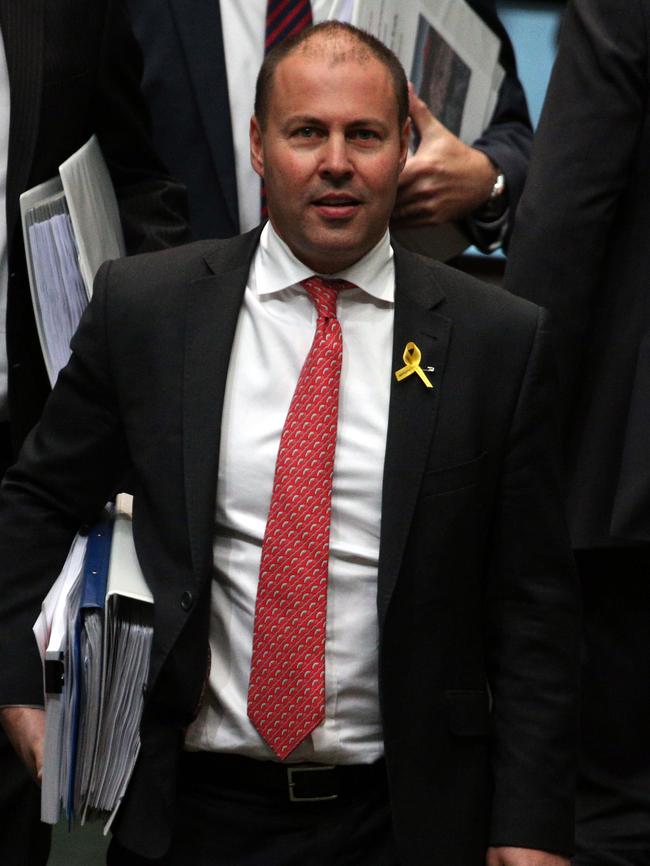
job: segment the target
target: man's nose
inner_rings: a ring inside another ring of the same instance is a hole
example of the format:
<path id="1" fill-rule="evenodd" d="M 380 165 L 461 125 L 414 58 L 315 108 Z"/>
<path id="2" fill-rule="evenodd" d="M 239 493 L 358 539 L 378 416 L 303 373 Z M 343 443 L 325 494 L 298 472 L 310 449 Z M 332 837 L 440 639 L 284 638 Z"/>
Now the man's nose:
<path id="1" fill-rule="evenodd" d="M 342 179 L 350 176 L 353 172 L 353 166 L 350 157 L 348 143 L 344 135 L 330 135 L 325 143 L 321 155 L 320 172 L 321 176 L 333 179 Z"/>

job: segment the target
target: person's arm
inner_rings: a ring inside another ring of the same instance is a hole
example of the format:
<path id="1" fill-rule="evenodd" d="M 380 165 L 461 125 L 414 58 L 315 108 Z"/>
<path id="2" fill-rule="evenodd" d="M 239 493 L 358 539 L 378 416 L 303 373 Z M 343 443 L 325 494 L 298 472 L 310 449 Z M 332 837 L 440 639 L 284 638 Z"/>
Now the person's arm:
<path id="1" fill-rule="evenodd" d="M 149 114 L 140 88 L 142 61 L 140 50 L 133 34 L 123 0 L 109 0 L 106 5 L 106 13 L 94 103 L 93 125 L 108 165 L 116 192 L 128 253 L 138 253 L 177 245 L 191 240 L 185 189 L 181 183 L 172 179 L 153 148 Z"/>
<path id="2" fill-rule="evenodd" d="M 2 713 L 8 732 L 33 770 L 38 764 L 38 748 L 32 743 L 32 734 L 26 734 L 28 742 L 16 741 L 12 719 L 17 713 L 29 719 L 35 736 L 39 736 L 33 708 L 43 705 L 42 665 L 32 630 L 42 601 L 62 567 L 75 533 L 83 526 L 92 524 L 105 504 L 122 486 L 131 462 L 112 384 L 111 363 L 105 337 L 106 278 L 111 264 L 104 265 L 96 278 L 93 298 L 72 341 L 73 355 L 61 374 L 46 405 L 41 420 L 26 441 L 16 464 L 6 474 L 0 489 L 0 705 L 6 709 Z"/>
<path id="3" fill-rule="evenodd" d="M 487 253 L 508 240 L 512 226 L 512 221 L 525 181 L 533 134 L 524 91 L 518 78 L 513 47 L 491 0 L 475 0 L 469 3 L 501 40 L 500 62 L 506 72 L 490 124 L 471 146 L 465 144 L 435 119 L 420 100 L 411 103 L 413 121 L 422 138 L 419 148 L 408 162 L 402 174 L 393 222 L 395 228 L 406 228 L 462 219 L 474 243 Z M 485 209 L 499 174 L 504 174 L 505 192 L 499 209 L 495 214 Z"/>
<path id="4" fill-rule="evenodd" d="M 566 857 L 572 852 L 574 823 L 573 811 L 578 732 L 579 618 L 579 594 L 564 512 L 557 428 L 553 403 L 556 391 L 547 313 L 539 309 L 537 325 L 520 386 L 501 463 L 499 486 L 487 555 L 485 605 L 485 641 L 488 681 L 492 697 L 491 763 L 494 783 L 489 841 L 494 850 L 489 854 L 489 866 L 540 866 L 551 861 L 539 851 Z"/>
<path id="5" fill-rule="evenodd" d="M 470 0 L 470 4 L 500 39 L 501 47 L 498 60 L 506 73 L 500 89 L 496 106 L 490 123 L 481 136 L 472 143 L 473 148 L 484 154 L 505 178 L 505 218 L 502 223 L 479 210 L 471 215 L 465 224 L 475 244 L 485 251 L 489 251 L 500 232 L 500 242 L 507 250 L 512 232 L 519 201 L 525 185 L 533 140 L 533 132 L 524 89 L 519 79 L 513 45 L 498 15 L 493 0 Z"/>
<path id="6" fill-rule="evenodd" d="M 622 16 L 620 4 L 612 0 L 576 0 L 567 6 L 561 33 L 559 50 L 538 128 L 527 185 L 519 207 L 506 272 L 505 288 L 551 310 L 560 381 L 560 401 L 565 418 L 575 403 L 575 392 L 598 291 L 602 284 L 611 238 L 621 217 L 621 205 L 635 172 L 635 160 L 647 158 L 640 152 L 641 136 L 648 101 L 646 19 L 638 0 L 631 0 Z"/>

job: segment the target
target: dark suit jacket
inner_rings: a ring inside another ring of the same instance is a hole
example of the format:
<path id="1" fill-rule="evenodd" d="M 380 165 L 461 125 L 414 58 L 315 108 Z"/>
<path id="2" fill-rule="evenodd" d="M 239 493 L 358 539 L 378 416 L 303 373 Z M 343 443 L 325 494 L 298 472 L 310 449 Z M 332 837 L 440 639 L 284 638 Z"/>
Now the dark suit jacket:
<path id="1" fill-rule="evenodd" d="M 528 183 L 519 208 L 506 277 L 507 288 L 548 308 L 552 314 L 559 367 L 561 404 L 569 478 L 569 514 L 574 547 L 584 548 L 650 541 L 650 243 L 650 114 L 650 1 L 640 0 L 627 4 L 623 15 L 616 0 L 576 0 L 568 5 L 558 53 L 538 131 Z"/>
<path id="2" fill-rule="evenodd" d="M 196 238 L 228 237 L 240 232 L 227 80 L 219 4 L 212 0 L 127 0 L 134 31 L 142 47 L 144 58 L 143 90 L 152 115 L 155 144 L 170 170 L 187 185 L 193 233 Z M 502 45 L 500 59 L 506 73 L 492 121 L 475 145 L 499 165 L 506 176 L 513 214 L 524 184 L 532 137 L 532 131 L 524 93 L 517 76 L 515 58 L 510 40 L 497 15 L 493 0 L 469 0 L 469 4 L 500 37 Z"/>
<path id="3" fill-rule="evenodd" d="M 9 264 L 7 332 L 10 378 L 10 408 L 15 445 L 19 445 L 39 416 L 49 388 L 36 331 L 26 271 L 19 210 L 19 195 L 25 190 L 56 175 L 59 165 L 96 132 L 115 185 L 129 253 L 155 249 L 188 240 L 184 191 L 180 185 L 170 180 L 152 149 L 146 109 L 138 88 L 141 72 L 139 51 L 120 0 L 57 0 L 56 4 L 40 0 L 0 0 L 0 23 L 6 51 L 10 85 L 11 108 L 6 200 Z"/>
<path id="4" fill-rule="evenodd" d="M 400 368 L 405 344 L 413 339 L 422 351 L 424 364 L 436 367 L 431 391 L 416 377 L 392 382 L 384 475 L 377 605 L 380 633 L 380 695 L 395 828 L 404 866 L 443 862 L 482 866 L 487 842 L 570 851 L 573 831 L 572 800 L 577 663 L 576 592 L 559 496 L 549 404 L 555 392 L 549 374 L 545 318 L 538 308 L 398 247 L 393 369 Z M 94 517 L 130 466 L 135 497 L 134 536 L 141 565 L 155 596 L 155 634 L 140 756 L 116 829 L 122 844 L 153 857 L 163 854 L 172 824 L 176 763 L 183 730 L 197 711 L 207 665 L 210 584 L 213 576 L 213 528 L 222 406 L 231 344 L 258 231 L 227 241 L 213 241 L 106 264 L 98 275 L 93 299 L 73 343 L 74 353 L 19 461 L 6 477 L 0 496 L 0 705 L 41 701 L 40 666 L 30 630 L 43 595 L 60 567 L 76 528 Z"/>

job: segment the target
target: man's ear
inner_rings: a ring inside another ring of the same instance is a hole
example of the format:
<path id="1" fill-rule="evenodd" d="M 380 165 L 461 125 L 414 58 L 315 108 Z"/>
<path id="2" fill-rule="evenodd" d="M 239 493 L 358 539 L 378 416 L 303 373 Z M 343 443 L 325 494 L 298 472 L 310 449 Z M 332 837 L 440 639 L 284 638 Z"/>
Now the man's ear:
<path id="1" fill-rule="evenodd" d="M 262 178 L 264 177 L 264 159 L 262 135 L 262 131 L 257 117 L 254 114 L 251 118 L 249 135 L 250 143 L 250 154 L 251 164 L 256 173 Z"/>
<path id="2" fill-rule="evenodd" d="M 406 162 L 408 155 L 408 151 L 411 135 L 412 126 L 410 118 L 407 118 L 400 134 L 400 173 L 402 170 Z"/>

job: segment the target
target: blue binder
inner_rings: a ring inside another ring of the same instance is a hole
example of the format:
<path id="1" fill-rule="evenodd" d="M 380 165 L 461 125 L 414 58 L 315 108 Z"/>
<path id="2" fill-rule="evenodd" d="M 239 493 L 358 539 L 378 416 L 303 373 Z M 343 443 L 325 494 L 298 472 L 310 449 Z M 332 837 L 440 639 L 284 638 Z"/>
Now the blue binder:
<path id="1" fill-rule="evenodd" d="M 104 607 L 113 533 L 113 515 L 107 511 L 100 521 L 94 525 L 89 534 L 84 562 L 81 602 L 75 629 L 74 644 L 74 669 L 77 674 L 72 684 L 72 720 L 69 759 L 69 768 L 66 812 L 69 825 L 75 812 L 75 790 L 82 702 L 81 698 L 82 682 L 84 671 L 81 651 L 82 635 L 88 614 Z"/>

